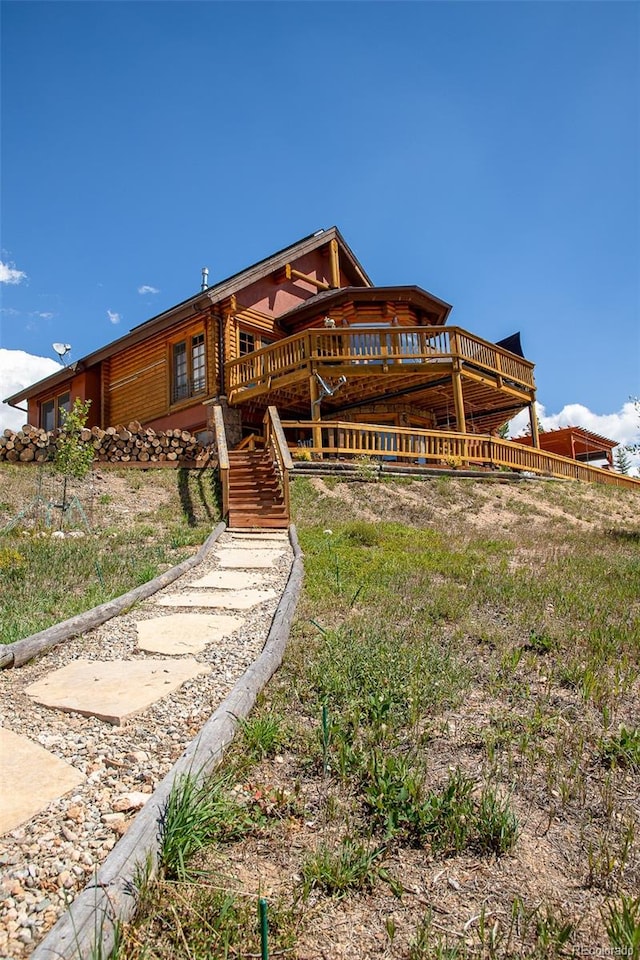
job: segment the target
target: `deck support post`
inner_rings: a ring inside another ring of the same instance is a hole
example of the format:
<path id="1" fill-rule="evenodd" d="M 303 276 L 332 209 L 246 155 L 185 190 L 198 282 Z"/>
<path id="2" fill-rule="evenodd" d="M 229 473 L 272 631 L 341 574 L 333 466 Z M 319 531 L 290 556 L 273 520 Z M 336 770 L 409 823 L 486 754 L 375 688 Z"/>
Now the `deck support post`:
<path id="1" fill-rule="evenodd" d="M 458 364 L 458 362 L 454 360 L 452 376 L 453 394 L 456 418 L 456 428 L 458 433 L 466 433 L 466 424 L 464 406 L 464 402 L 462 386 L 462 379 Z"/>
<path id="2" fill-rule="evenodd" d="M 313 372 L 309 379 L 310 402 L 311 410 L 311 420 L 319 424 L 321 419 L 318 380 Z M 322 460 L 322 427 L 313 425 L 312 429 L 313 447 L 317 449 L 317 456 Z"/>
<path id="3" fill-rule="evenodd" d="M 535 401 L 532 401 L 528 406 L 530 422 L 532 446 L 540 449 L 538 422 L 535 406 Z"/>

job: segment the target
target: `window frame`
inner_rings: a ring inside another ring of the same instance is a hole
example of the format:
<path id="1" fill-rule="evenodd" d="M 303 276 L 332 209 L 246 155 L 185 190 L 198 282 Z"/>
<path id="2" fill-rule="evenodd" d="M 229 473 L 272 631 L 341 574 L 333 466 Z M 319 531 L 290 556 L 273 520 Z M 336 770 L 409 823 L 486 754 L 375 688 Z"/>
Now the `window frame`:
<path id="1" fill-rule="evenodd" d="M 51 398 L 40 402 L 40 427 L 47 432 L 51 432 L 55 429 L 56 415 L 56 411 L 55 398 Z"/>
<path id="2" fill-rule="evenodd" d="M 238 327 L 237 343 L 238 355 L 239 358 L 254 352 L 260 348 L 256 345 L 259 343 L 258 335 L 255 331 L 242 327 Z M 251 338 L 251 349 L 243 349 L 243 338 Z"/>
<path id="3" fill-rule="evenodd" d="M 169 343 L 169 368 L 170 372 L 169 391 L 169 405 L 172 407 L 185 404 L 207 393 L 207 339 L 204 327 L 198 327 L 184 332 Z"/>
<path id="4" fill-rule="evenodd" d="M 237 338 L 236 342 L 237 348 L 237 358 L 239 359 L 252 353 L 277 343 L 280 338 L 272 331 L 264 331 L 244 325 L 237 326 Z M 242 347 L 242 337 L 252 337 L 253 344 L 252 349 L 243 352 Z"/>
<path id="5" fill-rule="evenodd" d="M 56 424 L 58 430 L 62 429 L 64 422 L 63 424 L 62 409 L 68 414 L 71 410 L 71 393 L 69 389 L 56 398 Z"/>
<path id="6" fill-rule="evenodd" d="M 62 410 L 71 411 L 71 389 L 69 388 L 63 392 L 47 398 L 39 402 L 39 419 L 40 429 L 44 429 L 48 432 L 53 432 L 61 430 L 63 426 Z M 51 422 L 47 427 L 47 418 Z"/>

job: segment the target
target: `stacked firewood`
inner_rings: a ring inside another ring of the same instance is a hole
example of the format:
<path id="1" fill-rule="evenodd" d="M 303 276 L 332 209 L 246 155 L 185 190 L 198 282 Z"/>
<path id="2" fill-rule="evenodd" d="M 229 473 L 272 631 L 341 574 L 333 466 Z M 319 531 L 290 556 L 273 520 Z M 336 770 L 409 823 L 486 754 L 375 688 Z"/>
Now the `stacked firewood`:
<path id="1" fill-rule="evenodd" d="M 201 463 L 208 457 L 206 448 L 189 432 L 173 428 L 164 432 L 157 432 L 150 428 L 143 428 L 138 421 L 132 421 L 126 427 L 120 424 L 102 429 L 98 427 L 86 428 L 80 432 L 81 441 L 93 444 L 95 461 L 115 463 Z M 57 433 L 27 425 L 17 432 L 6 429 L 0 437 L 0 461 L 17 462 L 41 462 L 51 459 L 55 453 Z"/>
<path id="2" fill-rule="evenodd" d="M 144 428 L 136 420 L 126 426 L 120 425 L 103 430 L 97 427 L 82 432 L 82 439 L 93 442 L 97 460 L 103 462 L 163 462 L 167 461 L 192 462 L 202 459 L 205 449 L 190 432 L 177 429 L 157 432 L 150 428 Z"/>
<path id="3" fill-rule="evenodd" d="M 27 424 L 19 431 L 15 432 L 6 428 L 0 438 L 0 461 L 19 462 L 40 462 L 48 460 L 52 454 L 52 434 Z"/>

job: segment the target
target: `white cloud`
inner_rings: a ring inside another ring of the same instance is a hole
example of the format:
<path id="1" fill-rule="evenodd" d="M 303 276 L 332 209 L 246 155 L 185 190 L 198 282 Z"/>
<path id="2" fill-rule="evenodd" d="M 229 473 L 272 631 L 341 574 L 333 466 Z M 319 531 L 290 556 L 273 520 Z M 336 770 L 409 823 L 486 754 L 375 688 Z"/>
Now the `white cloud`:
<path id="1" fill-rule="evenodd" d="M 15 268 L 15 267 L 0 261 L 0 283 L 15 284 L 21 283 L 27 277 L 26 273 Z"/>
<path id="2" fill-rule="evenodd" d="M 113 325 L 120 323 L 121 317 L 118 312 L 114 312 L 110 310 L 107 310 L 107 314 L 110 321 Z"/>
<path id="3" fill-rule="evenodd" d="M 15 409 L 2 402 L 4 398 L 13 394 L 22 388 L 30 385 L 48 376 L 61 368 L 61 364 L 51 358 L 35 356 L 20 350 L 11 350 L 0 348 L 0 431 L 9 428 L 15 430 L 19 429 L 28 421 L 26 412 Z"/>
<path id="4" fill-rule="evenodd" d="M 138 294 L 156 294 L 160 292 L 158 289 L 150 285 L 143 285 L 138 288 Z"/>
<path id="5" fill-rule="evenodd" d="M 50 319 L 54 317 L 54 313 L 50 312 L 43 312 L 35 311 L 30 315 L 45 320 Z"/>
<path id="6" fill-rule="evenodd" d="M 536 406 L 539 420 L 544 430 L 553 430 L 569 426 L 578 426 L 624 445 L 640 444 L 640 417 L 634 404 L 630 399 L 618 412 L 607 414 L 595 414 L 582 404 L 567 404 L 558 413 L 547 415 L 544 406 L 537 402 Z M 509 424 L 509 434 L 513 439 L 523 435 L 529 429 L 529 416 L 527 410 L 520 412 Z M 640 454 L 634 454 L 629 456 L 632 462 L 634 474 L 640 475 Z"/>

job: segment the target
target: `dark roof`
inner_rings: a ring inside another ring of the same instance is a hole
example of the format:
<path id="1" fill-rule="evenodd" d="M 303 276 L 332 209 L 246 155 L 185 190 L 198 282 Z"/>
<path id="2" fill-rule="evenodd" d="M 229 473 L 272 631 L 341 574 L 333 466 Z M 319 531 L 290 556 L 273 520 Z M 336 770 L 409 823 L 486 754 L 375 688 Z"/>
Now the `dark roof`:
<path id="1" fill-rule="evenodd" d="M 524 359 L 525 358 L 521 343 L 521 339 L 520 332 L 516 332 L 515 334 L 500 340 L 496 341 L 496 345 Z"/>
<path id="2" fill-rule="evenodd" d="M 291 259 L 300 257 L 336 239 L 340 246 L 341 259 L 345 256 L 351 269 L 368 286 L 372 285 L 370 279 L 337 228 L 333 226 L 325 230 L 315 232 L 202 291 L 177 304 L 131 329 L 128 333 L 80 359 L 75 363 L 8 397 L 5 402 L 12 404 L 66 381 L 72 373 L 83 371 L 126 347 L 143 341 L 152 333 L 160 332 L 180 320 L 185 319 L 209 305 L 227 298 L 259 279 L 285 266 Z"/>

